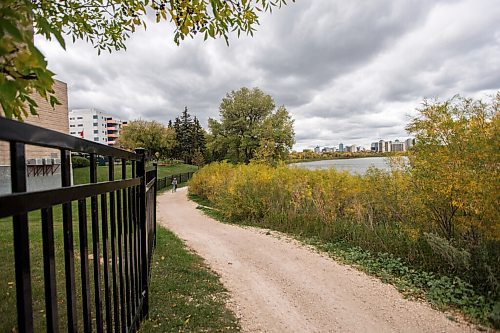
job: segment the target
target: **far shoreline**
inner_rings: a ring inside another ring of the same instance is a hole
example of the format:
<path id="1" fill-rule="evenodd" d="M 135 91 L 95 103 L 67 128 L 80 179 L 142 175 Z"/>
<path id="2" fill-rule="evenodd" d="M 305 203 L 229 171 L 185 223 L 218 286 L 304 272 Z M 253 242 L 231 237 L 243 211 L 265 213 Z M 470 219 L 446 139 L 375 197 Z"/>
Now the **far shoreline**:
<path id="1" fill-rule="evenodd" d="M 404 156 L 408 156 L 407 152 L 398 153 L 382 153 L 362 155 L 356 155 L 334 156 L 330 156 L 320 157 L 301 159 L 290 159 L 285 162 L 285 164 L 290 164 L 310 162 L 321 161 L 335 160 L 354 159 L 370 158 L 379 157 L 383 157 Z"/>

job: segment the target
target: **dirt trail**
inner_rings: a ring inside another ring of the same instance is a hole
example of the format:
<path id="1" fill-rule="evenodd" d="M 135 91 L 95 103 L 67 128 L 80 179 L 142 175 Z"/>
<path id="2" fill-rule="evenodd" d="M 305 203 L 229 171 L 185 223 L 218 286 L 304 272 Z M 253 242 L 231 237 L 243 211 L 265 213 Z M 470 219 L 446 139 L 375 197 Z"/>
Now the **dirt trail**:
<path id="1" fill-rule="evenodd" d="M 158 198 L 158 222 L 173 231 L 191 248 L 204 258 L 213 270 L 220 274 L 222 282 L 230 292 L 232 300 L 230 305 L 240 319 L 243 332 L 472 332 L 475 328 L 450 321 L 444 314 L 434 310 L 426 304 L 404 300 L 395 288 L 345 265 L 340 264 L 286 237 L 276 237 L 258 228 L 245 228 L 220 223 L 206 216 L 196 208 L 197 204 L 188 200 L 186 187 L 175 193 L 166 193 Z"/>

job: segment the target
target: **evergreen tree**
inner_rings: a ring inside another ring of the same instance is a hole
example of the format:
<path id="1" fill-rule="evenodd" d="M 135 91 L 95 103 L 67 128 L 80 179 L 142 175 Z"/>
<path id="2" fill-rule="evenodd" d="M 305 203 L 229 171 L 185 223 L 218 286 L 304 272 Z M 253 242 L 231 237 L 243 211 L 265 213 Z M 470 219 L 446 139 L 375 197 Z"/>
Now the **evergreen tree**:
<path id="1" fill-rule="evenodd" d="M 189 164 L 193 163 L 193 157 L 200 154 L 203 156 L 205 152 L 206 148 L 205 130 L 201 126 L 198 119 L 190 115 L 186 106 L 180 117 L 176 117 L 173 123 L 169 122 L 169 126 L 174 128 L 176 135 L 176 146 L 174 149 L 174 156 L 179 159 L 180 159 Z M 200 160 L 199 156 L 195 159 L 198 161 Z"/>

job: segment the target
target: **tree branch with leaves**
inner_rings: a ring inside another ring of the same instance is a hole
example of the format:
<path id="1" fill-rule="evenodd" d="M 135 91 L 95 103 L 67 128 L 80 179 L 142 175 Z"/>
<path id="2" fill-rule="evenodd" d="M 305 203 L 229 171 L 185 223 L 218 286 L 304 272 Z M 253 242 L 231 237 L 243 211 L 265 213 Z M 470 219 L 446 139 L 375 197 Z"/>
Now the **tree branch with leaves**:
<path id="1" fill-rule="evenodd" d="M 1 0 L 0 5 L 0 104 L 6 117 L 22 120 L 30 114 L 36 114 L 37 104 L 29 95 L 36 92 L 53 105 L 59 103 L 53 94 L 54 73 L 47 69 L 47 60 L 34 43 L 33 34 L 44 36 L 47 40 L 56 39 L 62 47 L 66 48 L 64 35 L 69 36 L 74 42 L 78 39 L 87 41 L 95 47 L 98 52 L 125 49 L 125 42 L 138 27 L 147 28 L 148 15 L 155 14 L 156 22 L 169 21 L 175 28 L 173 39 L 178 44 L 184 39 L 202 35 L 204 39 L 223 37 L 228 43 L 229 33 L 254 35 L 255 26 L 259 24 L 258 15 L 263 12 L 269 12 L 286 4 L 286 0 L 103 0 L 72 0 L 58 1 L 36 0 Z"/>

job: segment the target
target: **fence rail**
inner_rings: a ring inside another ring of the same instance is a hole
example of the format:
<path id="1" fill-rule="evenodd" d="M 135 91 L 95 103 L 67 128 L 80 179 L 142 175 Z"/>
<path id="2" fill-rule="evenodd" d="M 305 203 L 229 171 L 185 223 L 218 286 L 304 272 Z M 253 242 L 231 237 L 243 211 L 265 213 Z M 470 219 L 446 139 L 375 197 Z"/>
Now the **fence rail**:
<path id="1" fill-rule="evenodd" d="M 12 227 L 18 332 L 28 332 L 44 329 L 35 325 L 32 287 L 33 279 L 30 246 L 33 242 L 30 238 L 29 227 L 40 226 L 42 242 L 45 329 L 50 332 L 58 332 L 61 327 L 60 313 L 63 313 L 65 330 L 72 332 L 82 331 L 133 332 L 139 328 L 140 322 L 148 313 L 149 281 L 156 234 L 156 215 L 157 167 L 147 170 L 144 149 L 139 149 L 134 153 L 114 148 L 35 126 L 0 118 L 0 141 L 8 141 L 10 149 L 11 194 L 0 196 L 0 218 L 12 217 Z M 27 173 L 25 148 L 27 144 L 58 149 L 61 156 L 61 188 L 27 193 L 26 179 Z M 90 161 L 90 184 L 71 186 L 71 151 L 88 154 Z M 108 181 L 97 183 L 97 156 L 104 156 L 108 162 Z M 121 174 L 115 175 L 115 160 L 121 162 Z M 127 175 L 127 163 L 131 163 L 131 174 Z M 64 293 L 58 292 L 57 287 L 64 285 Z M 33 211 L 40 211 L 40 218 L 34 217 Z M 64 266 L 63 270 L 57 270 L 57 264 Z M 7 223 L 8 219 L 1 219 L 0 224 Z M 61 237 L 63 245 L 57 242 Z M 56 208 L 60 214 L 55 216 Z M 62 228 L 61 234 L 55 233 Z M 57 246 L 63 247 L 62 252 Z"/>
<path id="2" fill-rule="evenodd" d="M 158 191 L 162 190 L 166 188 L 171 188 L 172 184 L 173 178 L 177 178 L 179 184 L 187 181 L 192 178 L 194 172 L 186 172 L 188 173 L 184 173 L 176 174 L 172 175 L 161 178 L 158 178 L 157 183 L 157 189 Z"/>

